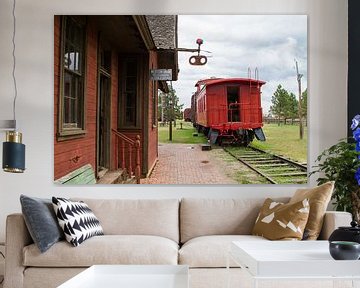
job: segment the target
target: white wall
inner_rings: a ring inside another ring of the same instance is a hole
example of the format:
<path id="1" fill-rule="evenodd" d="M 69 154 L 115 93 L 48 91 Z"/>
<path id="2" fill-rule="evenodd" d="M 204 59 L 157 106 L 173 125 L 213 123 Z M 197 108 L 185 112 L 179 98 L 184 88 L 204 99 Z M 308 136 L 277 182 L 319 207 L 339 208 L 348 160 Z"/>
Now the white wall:
<path id="1" fill-rule="evenodd" d="M 144 14 L 148 13 L 209 14 L 308 14 L 309 34 L 308 66 L 310 103 L 309 152 L 310 166 L 319 153 L 323 149 L 346 135 L 346 117 L 347 93 L 346 86 L 347 64 L 347 1 L 331 0 L 224 0 L 220 1 L 166 0 L 153 1 L 139 0 L 68 0 L 54 1 L 32 0 L 18 0 L 16 13 L 17 17 L 17 29 L 16 42 L 18 95 L 17 116 L 26 146 L 26 173 L 19 175 L 0 172 L 0 242 L 5 240 L 5 220 L 7 214 L 20 211 L 19 198 L 20 193 L 40 197 L 49 197 L 53 195 L 90 197 L 95 198 L 139 198 L 200 197 L 247 197 L 286 196 L 292 194 L 297 186 L 271 186 L 251 185 L 231 186 L 213 185 L 191 186 L 187 185 L 175 186 L 168 185 L 160 186 L 82 186 L 70 187 L 56 186 L 52 183 L 53 175 L 53 14 Z M 12 119 L 11 104 L 13 93 L 11 73 L 11 35 L 12 31 L 11 0 L 0 0 L 0 119 Z M 5 134 L 0 132 L 0 142 L 4 141 Z M 316 184 L 313 178 L 310 185 Z"/>

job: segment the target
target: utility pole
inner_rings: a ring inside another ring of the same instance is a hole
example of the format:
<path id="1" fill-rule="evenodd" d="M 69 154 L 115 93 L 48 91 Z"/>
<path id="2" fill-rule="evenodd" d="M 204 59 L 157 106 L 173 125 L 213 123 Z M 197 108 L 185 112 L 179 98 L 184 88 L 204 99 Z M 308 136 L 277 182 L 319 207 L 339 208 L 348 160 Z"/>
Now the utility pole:
<path id="1" fill-rule="evenodd" d="M 302 102 L 301 82 L 301 78 L 303 77 L 303 74 L 300 74 L 298 68 L 298 63 L 295 59 L 297 77 L 298 87 L 299 94 L 298 109 L 299 122 L 300 136 L 300 140 L 304 139 L 303 138 L 303 124 L 302 105 L 301 100 Z"/>
<path id="2" fill-rule="evenodd" d="M 165 104 L 165 100 L 166 94 L 165 93 L 161 93 L 161 121 L 164 125 L 164 114 Z"/>
<path id="3" fill-rule="evenodd" d="M 170 81 L 171 85 L 170 98 L 170 110 L 169 117 L 170 115 L 169 124 L 169 141 L 172 141 L 172 123 L 173 119 L 174 105 L 173 100 L 174 102 L 174 96 L 172 84 L 172 81 Z"/>
<path id="4" fill-rule="evenodd" d="M 172 112 L 174 124 L 174 129 L 176 126 L 175 107 L 177 107 L 178 103 L 179 102 L 175 100 L 175 96 L 173 93 L 173 108 Z"/>

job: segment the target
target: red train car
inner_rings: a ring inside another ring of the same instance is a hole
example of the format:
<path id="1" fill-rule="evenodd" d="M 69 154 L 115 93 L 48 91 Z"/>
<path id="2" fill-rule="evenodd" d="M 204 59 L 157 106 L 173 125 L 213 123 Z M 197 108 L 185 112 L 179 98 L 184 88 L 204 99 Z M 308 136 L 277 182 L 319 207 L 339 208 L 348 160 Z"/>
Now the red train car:
<path id="1" fill-rule="evenodd" d="M 191 112 L 192 110 L 191 117 L 191 121 L 193 124 L 195 128 L 196 125 L 196 117 L 197 113 L 196 112 L 197 108 L 196 101 L 196 92 L 192 95 L 191 100 Z"/>
<path id="2" fill-rule="evenodd" d="M 263 126 L 261 100 L 261 87 L 266 82 L 249 78 L 214 78 L 212 79 L 201 80 L 196 83 L 197 90 L 192 99 L 193 109 L 196 115 L 194 122 L 195 127 L 200 131 L 207 135 L 212 144 L 216 142 L 220 144 L 226 143 L 243 145 L 247 146 L 255 137 L 260 140 L 265 141 L 265 136 L 261 127 Z"/>
<path id="3" fill-rule="evenodd" d="M 183 118 L 185 122 L 191 122 L 192 112 L 191 108 L 186 108 L 183 113 Z"/>

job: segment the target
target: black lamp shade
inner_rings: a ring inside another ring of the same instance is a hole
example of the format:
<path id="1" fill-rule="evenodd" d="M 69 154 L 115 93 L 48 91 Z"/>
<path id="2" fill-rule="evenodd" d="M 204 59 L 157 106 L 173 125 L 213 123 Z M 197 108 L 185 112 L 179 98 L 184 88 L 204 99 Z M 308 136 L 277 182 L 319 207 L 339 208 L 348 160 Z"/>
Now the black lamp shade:
<path id="1" fill-rule="evenodd" d="M 21 143 L 13 142 L 3 142 L 3 170 L 7 172 L 17 173 L 21 173 L 24 172 L 25 168 L 25 145 Z"/>

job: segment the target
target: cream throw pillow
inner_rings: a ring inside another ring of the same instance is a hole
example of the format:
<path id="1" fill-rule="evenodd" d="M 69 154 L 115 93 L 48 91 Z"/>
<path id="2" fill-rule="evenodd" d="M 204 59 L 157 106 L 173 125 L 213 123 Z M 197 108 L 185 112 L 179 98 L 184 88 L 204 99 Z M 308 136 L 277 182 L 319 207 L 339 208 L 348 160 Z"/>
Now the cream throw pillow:
<path id="1" fill-rule="evenodd" d="M 309 204 L 307 199 L 295 203 L 287 204 L 276 202 L 269 198 L 265 200 L 265 201 L 260 211 L 252 232 L 253 235 L 262 236 L 270 240 L 301 240 L 303 235 L 305 226 L 307 222 L 309 214 Z"/>
<path id="2" fill-rule="evenodd" d="M 298 189 L 288 203 L 294 203 L 300 201 L 304 199 L 309 199 L 310 211 L 308 221 L 306 225 L 305 230 L 304 240 L 316 240 L 320 233 L 322 228 L 324 215 L 331 198 L 334 187 L 334 182 L 332 181 L 323 184 L 317 187 L 308 189 Z"/>

